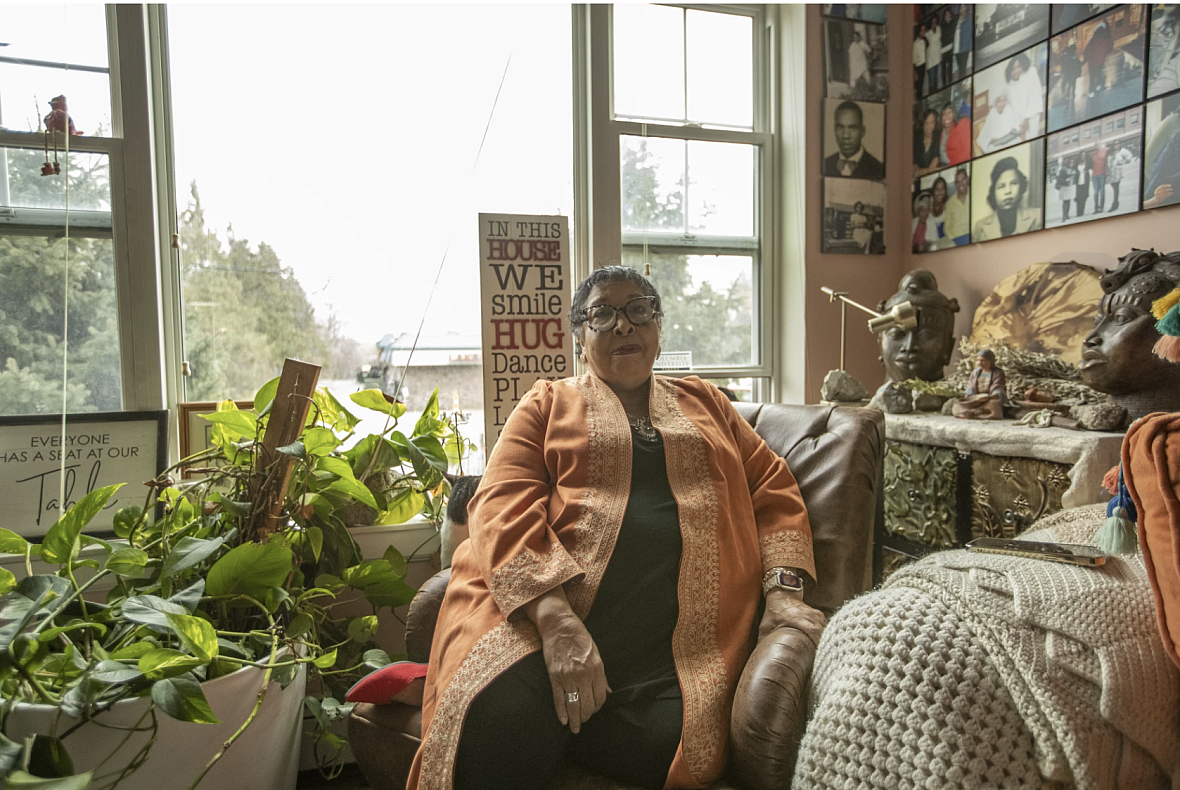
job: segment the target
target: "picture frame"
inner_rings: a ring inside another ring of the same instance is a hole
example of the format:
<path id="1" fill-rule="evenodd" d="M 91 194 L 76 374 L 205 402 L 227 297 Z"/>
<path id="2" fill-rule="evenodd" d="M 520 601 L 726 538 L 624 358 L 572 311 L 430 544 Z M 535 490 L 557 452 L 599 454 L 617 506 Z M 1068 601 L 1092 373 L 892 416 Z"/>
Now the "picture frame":
<path id="1" fill-rule="evenodd" d="M 825 98 L 821 101 L 823 108 L 821 122 L 822 133 L 821 162 L 822 173 L 826 177 L 840 177 L 882 181 L 886 176 L 886 105 L 882 103 L 856 101 L 848 99 Z M 859 150 L 849 152 L 856 162 L 855 168 L 850 175 L 843 175 L 838 166 L 843 154 L 839 149 L 843 139 L 853 142 Z M 859 137 L 849 124 L 837 122 L 837 114 L 842 116 L 841 121 L 852 121 L 859 113 L 860 121 L 860 132 Z"/>
<path id="2" fill-rule="evenodd" d="M 182 402 L 177 404 L 180 457 L 183 459 L 212 446 L 209 432 L 213 424 L 207 420 L 200 419 L 202 415 L 217 412 L 218 401 L 203 401 L 201 402 Z M 254 410 L 254 401 L 242 400 L 233 402 L 240 410 Z"/>
<path id="3" fill-rule="evenodd" d="M 118 483 L 125 483 L 83 530 L 88 534 L 111 534 L 115 512 L 124 507 L 143 504 L 143 482 L 154 479 L 168 467 L 168 410 L 131 412 L 98 412 L 66 415 L 64 431 L 60 414 L 0 416 L 0 500 L 5 503 L 4 527 L 30 539 L 42 538 L 59 519 L 63 492 L 66 509 L 95 489 Z"/>
<path id="4" fill-rule="evenodd" d="M 821 251 L 825 253 L 867 255 L 884 255 L 886 251 L 884 239 L 886 193 L 884 182 L 845 178 L 823 178 L 822 233 Z"/>

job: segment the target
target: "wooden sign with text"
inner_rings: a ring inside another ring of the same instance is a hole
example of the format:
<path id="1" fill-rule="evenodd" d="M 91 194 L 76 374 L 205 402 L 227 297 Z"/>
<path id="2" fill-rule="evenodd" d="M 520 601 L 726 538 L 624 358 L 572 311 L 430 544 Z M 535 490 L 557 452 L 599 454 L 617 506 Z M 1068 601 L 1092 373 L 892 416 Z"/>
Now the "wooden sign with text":
<path id="1" fill-rule="evenodd" d="M 520 398 L 540 379 L 555 380 L 574 375 L 572 345 L 568 315 L 571 298 L 568 221 L 564 216 L 479 214 L 482 321 L 482 354 L 484 385 L 485 451 L 488 457 L 508 417 Z"/>
<path id="2" fill-rule="evenodd" d="M 124 506 L 143 505 L 146 491 L 142 483 L 153 479 L 166 468 L 168 411 L 68 414 L 63 438 L 60 415 L 0 417 L 0 521 L 0 525 L 30 539 L 42 536 L 58 521 L 63 491 L 66 509 L 97 488 L 119 483 L 126 483 L 88 525 L 85 532 L 110 532 L 115 513 Z"/>

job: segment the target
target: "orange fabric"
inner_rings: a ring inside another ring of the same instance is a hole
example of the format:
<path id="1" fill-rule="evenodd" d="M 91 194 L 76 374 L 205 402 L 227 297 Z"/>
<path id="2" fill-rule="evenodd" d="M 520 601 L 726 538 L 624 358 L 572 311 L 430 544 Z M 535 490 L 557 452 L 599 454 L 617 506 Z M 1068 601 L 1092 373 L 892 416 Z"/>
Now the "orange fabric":
<path id="1" fill-rule="evenodd" d="M 1180 414 L 1155 413 L 1136 421 L 1129 430 L 1123 444 L 1122 453 L 1125 480 L 1139 514 L 1138 535 L 1148 574 L 1155 596 L 1159 630 L 1169 656 L 1180 668 L 1180 653 L 1177 648 L 1180 637 L 1180 500 L 1177 495 L 1180 490 Z"/>
<path id="2" fill-rule="evenodd" d="M 407 790 L 451 787 L 454 756 L 467 707 L 476 694 L 502 671 L 541 646 L 538 635 L 519 607 L 560 583 L 579 617 L 587 615 L 611 553 L 629 496 L 632 437 L 622 405 L 605 384 L 590 374 L 556 382 L 538 382 L 513 411 L 488 463 L 481 485 L 469 506 L 470 539 L 456 550 L 451 579 L 435 631 L 423 708 L 423 742 L 412 767 Z M 685 703 L 685 729 L 666 787 L 702 787 L 724 770 L 730 708 L 735 688 L 751 648 L 750 638 L 761 595 L 761 577 L 766 567 L 795 566 L 815 577 L 810 527 L 799 490 L 785 462 L 769 448 L 714 386 L 695 377 L 672 379 L 653 376 L 650 417 L 664 439 L 669 481 L 678 505 L 683 543 L 679 586 L 680 616 L 673 638 L 673 653 Z"/>

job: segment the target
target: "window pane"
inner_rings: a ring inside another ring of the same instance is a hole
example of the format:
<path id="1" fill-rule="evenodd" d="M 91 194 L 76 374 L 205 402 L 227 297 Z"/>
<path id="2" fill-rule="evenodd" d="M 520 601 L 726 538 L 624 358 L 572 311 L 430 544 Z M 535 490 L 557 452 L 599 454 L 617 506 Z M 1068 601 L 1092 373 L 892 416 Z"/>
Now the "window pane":
<path id="1" fill-rule="evenodd" d="M 9 148 L 0 150 L 0 205 L 46 209 L 65 209 L 67 204 L 66 178 L 67 159 L 63 150 L 57 157 L 62 173 L 57 175 L 43 176 L 41 171 L 46 158 L 45 150 Z M 71 152 L 68 159 L 69 185 L 69 209 L 110 212 L 111 198 L 108 157 L 104 154 Z M 50 150 L 49 161 L 55 158 Z"/>
<path id="2" fill-rule="evenodd" d="M 687 54 L 688 118 L 690 122 L 746 128 L 753 128 L 753 78 L 752 17 L 695 10 L 688 10 L 687 15 Z"/>
<path id="3" fill-rule="evenodd" d="M 19 3 L 0 5 L 0 78 L 0 127 L 25 132 L 43 129 L 43 117 L 50 112 L 49 100 L 65 94 L 76 129 L 90 135 L 111 135 L 111 97 L 108 73 L 78 70 L 79 66 L 104 69 L 108 67 L 105 10 L 102 4 L 82 4 L 76 5 Z M 75 68 L 29 65 L 27 61 L 67 64 Z"/>
<path id="4" fill-rule="evenodd" d="M 761 386 L 765 386 L 766 379 L 745 377 L 743 378 L 728 378 L 720 379 L 714 378 L 706 379 L 720 388 L 728 395 L 732 394 L 732 400 L 749 403 L 762 401 L 761 394 L 755 391 Z"/>
<path id="5" fill-rule="evenodd" d="M 755 150 L 751 145 L 630 136 L 625 135 L 620 138 L 621 157 L 622 225 L 624 231 L 674 232 L 717 235 L 752 236 L 754 232 L 754 206 Z M 687 228 L 685 222 L 685 205 L 688 212 Z"/>
<path id="6" fill-rule="evenodd" d="M 750 365 L 755 362 L 753 348 L 753 258 L 746 256 L 648 254 L 652 281 L 661 296 L 663 314 L 661 347 L 664 353 L 691 352 L 693 367 Z M 642 251 L 624 251 L 623 264 L 643 272 L 644 263 Z"/>
<path id="7" fill-rule="evenodd" d="M 116 308 L 113 243 L 109 240 L 72 238 L 68 240 L 29 236 L 0 236 L 0 414 L 60 413 L 62 406 L 62 361 L 67 249 L 68 253 L 68 351 L 66 411 L 118 411 L 121 407 L 121 376 Z"/>
<path id="8" fill-rule="evenodd" d="M 685 121 L 684 23 L 684 10 L 663 6 L 615 4 L 613 8 L 614 112 L 617 117 Z"/>

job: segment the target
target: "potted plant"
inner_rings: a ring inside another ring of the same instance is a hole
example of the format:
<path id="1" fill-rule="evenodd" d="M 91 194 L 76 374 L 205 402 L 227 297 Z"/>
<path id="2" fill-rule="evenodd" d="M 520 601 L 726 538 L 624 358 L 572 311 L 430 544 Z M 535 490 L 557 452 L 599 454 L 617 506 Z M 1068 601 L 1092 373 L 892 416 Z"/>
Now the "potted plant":
<path id="1" fill-rule="evenodd" d="M 396 524 L 421 513 L 437 524 L 447 492 L 446 470 L 466 446 L 432 400 L 408 436 L 396 429 L 405 409 L 375 389 L 352 394 L 354 404 L 385 415 L 385 428 L 357 439 L 358 418 L 324 388 L 308 396 L 286 386 L 285 376 L 261 387 L 249 412 L 225 400 L 212 415 L 212 448 L 182 461 L 149 483 L 143 507 L 124 508 L 115 515 L 114 539 L 82 532 L 119 486 L 96 489 L 69 509 L 38 545 L 0 528 L 0 552 L 24 555 L 27 574 L 21 581 L 0 568 L 0 773 L 9 787 L 66 789 L 198 786 L 293 787 L 305 680 L 309 673 L 339 698 L 354 679 L 392 660 L 372 643 L 379 608 L 406 605 L 416 592 L 404 582 L 406 559 L 392 546 L 381 559 L 362 560 L 341 515 L 359 502 L 371 510 L 377 523 Z M 348 711 L 331 697 L 307 700 L 323 739 L 340 746 L 328 725 Z M 246 770 L 227 771 L 220 758 L 234 748 L 250 761 Z M 358 598 L 369 603 L 363 614 L 340 615 L 342 602 L 355 609 Z M 274 445 L 280 421 L 294 440 Z M 34 574 L 33 559 L 49 564 L 54 572 Z M 259 777 L 268 759 L 281 776 Z M 212 700 L 218 687 L 228 688 L 225 702 Z M 212 733 L 204 747 L 197 740 L 204 731 Z M 199 476 L 182 480 L 183 468 Z"/>

